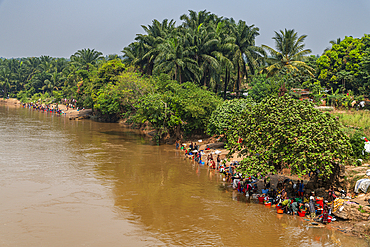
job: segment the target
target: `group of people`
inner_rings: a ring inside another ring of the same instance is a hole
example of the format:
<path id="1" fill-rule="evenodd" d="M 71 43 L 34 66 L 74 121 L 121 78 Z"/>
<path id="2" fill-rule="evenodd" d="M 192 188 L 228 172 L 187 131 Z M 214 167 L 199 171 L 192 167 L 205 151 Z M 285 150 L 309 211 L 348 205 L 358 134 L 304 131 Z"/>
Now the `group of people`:
<path id="1" fill-rule="evenodd" d="M 32 103 L 23 103 L 23 107 L 37 110 L 47 112 L 54 113 L 62 115 L 62 114 L 66 114 L 63 110 L 58 107 L 58 104 L 54 105 L 46 104 L 46 105 L 30 102 Z M 77 101 L 73 99 L 74 100 L 68 101 L 67 99 L 63 99 L 61 102 L 66 105 L 66 111 L 67 111 L 70 109 L 68 108 L 80 110 L 79 109 L 79 108 L 74 105 L 78 102 Z M 81 109 L 84 110 L 84 109 L 85 108 Z"/>
<path id="2" fill-rule="evenodd" d="M 41 111 L 54 113 L 59 114 L 63 114 L 64 112 L 60 109 L 59 109 L 57 104 L 56 107 L 48 105 L 44 105 L 35 103 L 23 103 L 23 107 L 37 110 Z"/>
<path id="3" fill-rule="evenodd" d="M 65 99 L 62 99 L 61 102 L 66 105 L 66 110 L 68 111 L 69 108 L 73 109 L 77 108 L 75 109 L 78 109 L 78 107 L 76 107 L 77 101 L 75 99 L 69 100 L 68 101 L 65 97 Z"/>
<path id="4" fill-rule="evenodd" d="M 234 189 L 241 193 L 243 193 L 248 197 L 257 199 L 262 197 L 265 204 L 274 205 L 281 211 L 279 212 L 295 215 L 306 215 L 317 221 L 320 221 L 326 223 L 330 222 L 331 206 L 336 197 L 333 188 L 329 189 L 327 200 L 316 196 L 314 190 L 310 193 L 305 193 L 305 184 L 303 180 L 299 180 L 295 182 L 290 179 L 286 179 L 278 182 L 275 188 L 272 188 L 270 177 L 264 177 L 246 176 L 238 172 L 239 162 L 235 161 L 228 165 L 224 161 L 223 163 L 219 153 L 216 157 L 211 153 L 207 155 L 206 161 L 206 165 L 211 169 L 215 169 L 220 173 L 224 175 L 224 181 L 230 183 Z M 205 164 L 202 160 L 202 153 L 205 155 L 196 143 L 190 143 L 189 147 L 188 147 L 180 142 L 176 142 L 176 148 L 185 151 L 185 156 L 192 156 L 192 159 L 201 164 Z M 258 187 L 258 182 L 263 180 L 263 187 L 260 191 Z M 208 145 L 205 150 L 209 149 Z"/>

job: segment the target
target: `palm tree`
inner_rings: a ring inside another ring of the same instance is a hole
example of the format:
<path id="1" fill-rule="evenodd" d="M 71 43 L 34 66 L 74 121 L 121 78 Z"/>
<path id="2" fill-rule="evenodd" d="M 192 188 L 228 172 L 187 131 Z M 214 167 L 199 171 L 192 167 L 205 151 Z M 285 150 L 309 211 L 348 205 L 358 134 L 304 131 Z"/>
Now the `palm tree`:
<path id="1" fill-rule="evenodd" d="M 26 81 L 27 79 L 27 83 L 33 77 L 35 73 L 37 73 L 39 67 L 40 61 L 40 59 L 35 57 L 30 57 L 32 58 L 27 58 L 25 62 L 27 74 L 28 75 Z"/>
<path id="2" fill-rule="evenodd" d="M 124 53 L 123 61 L 126 65 L 127 64 L 134 66 L 137 66 L 140 71 L 140 72 L 144 73 L 145 68 L 146 64 L 146 61 L 142 59 L 143 54 L 145 54 L 145 49 L 143 43 L 138 42 L 135 42 L 131 43 L 120 52 Z"/>
<path id="3" fill-rule="evenodd" d="M 121 51 L 124 53 L 124 60 L 129 63 L 140 68 L 141 71 L 151 76 L 153 71 L 154 66 L 154 62 L 159 52 L 157 48 L 159 44 L 163 43 L 166 39 L 170 38 L 172 33 L 175 29 L 175 21 L 166 19 L 161 22 L 155 19 L 151 25 L 146 26 L 142 25 L 142 27 L 147 34 L 138 34 L 136 38 L 135 37 L 136 42 L 132 43 Z"/>
<path id="4" fill-rule="evenodd" d="M 337 38 L 336 40 L 332 40 L 328 42 L 332 45 L 333 48 L 333 45 L 339 45 L 341 41 L 341 38 Z M 324 49 L 323 54 L 325 54 L 328 50 L 332 49 L 328 47 Z"/>
<path id="5" fill-rule="evenodd" d="M 50 78 L 51 84 L 51 88 L 50 86 L 51 91 L 55 89 L 56 91 L 57 89 L 57 91 L 61 88 L 62 84 L 65 79 L 63 76 L 62 72 L 58 73 L 58 72 L 56 69 L 51 75 L 51 80 Z"/>
<path id="6" fill-rule="evenodd" d="M 219 70 L 220 66 L 213 52 L 216 51 L 220 41 L 216 38 L 216 34 L 214 29 L 210 25 L 209 29 L 201 24 L 195 29 L 187 29 L 182 32 L 185 32 L 185 46 L 188 47 L 192 57 L 197 63 L 202 75 L 197 81 L 195 77 L 194 80 L 200 83 L 203 81 L 203 85 L 208 87 L 212 76 Z"/>
<path id="7" fill-rule="evenodd" d="M 211 53 L 217 58 L 220 67 L 220 71 L 219 69 L 218 74 L 225 73 L 224 80 L 224 99 L 226 99 L 226 92 L 229 85 L 230 75 L 231 71 L 234 69 L 234 65 L 232 61 L 232 57 L 237 47 L 235 43 L 235 38 L 229 33 L 230 27 L 228 26 L 229 22 L 228 20 L 223 20 L 217 24 L 217 27 L 215 28 L 216 38 L 219 40 L 217 50 Z M 217 76 L 215 82 L 216 84 L 214 90 L 217 94 L 219 85 L 219 79 L 221 79 L 221 76 Z"/>
<path id="8" fill-rule="evenodd" d="M 90 50 L 89 48 L 87 49 L 78 50 L 75 54 L 74 54 L 70 57 L 72 64 L 74 64 L 81 68 L 85 69 L 85 67 L 88 72 L 89 70 L 91 65 L 95 65 L 98 60 L 103 59 L 102 53 L 97 51 L 95 51 L 95 49 Z"/>
<path id="9" fill-rule="evenodd" d="M 183 75 L 184 73 L 189 74 L 189 73 L 199 78 L 199 69 L 195 60 L 189 57 L 190 54 L 188 50 L 185 50 L 181 39 L 179 38 L 171 38 L 158 46 L 159 53 L 156 58 L 154 62 L 155 62 L 154 73 L 159 71 L 167 73 L 174 73 L 174 79 L 179 81 L 180 85 L 182 83 Z"/>
<path id="10" fill-rule="evenodd" d="M 245 21 L 240 20 L 237 25 L 233 19 L 230 20 L 230 25 L 232 32 L 232 34 L 235 38 L 235 48 L 232 59 L 234 63 L 234 67 L 236 68 L 237 78 L 236 85 L 236 89 L 239 94 L 242 78 L 248 77 L 247 64 L 251 74 L 255 74 L 262 61 L 262 55 L 266 55 L 262 48 L 255 45 L 255 39 L 259 34 L 259 28 L 253 26 L 255 25 L 248 26 Z"/>
<path id="11" fill-rule="evenodd" d="M 11 83 L 11 72 L 9 68 L 4 66 L 0 70 L 0 85 L 2 88 L 3 93 L 3 97 L 7 97 L 8 91 L 9 89 L 10 91 L 11 86 L 10 81 Z"/>
<path id="12" fill-rule="evenodd" d="M 334 40 L 329 41 L 329 42 L 332 46 L 336 44 L 340 44 L 341 40 L 341 38 L 336 38 L 338 39 Z"/>
<path id="13" fill-rule="evenodd" d="M 313 73 L 314 69 L 306 64 L 303 60 L 304 56 L 312 52 L 310 49 L 304 49 L 304 41 L 307 35 L 302 35 L 298 37 L 298 33 L 293 30 L 295 29 L 289 30 L 285 29 L 285 31 L 281 30 L 278 32 L 275 31 L 275 37 L 272 37 L 275 41 L 276 50 L 266 45 L 261 46 L 270 53 L 270 57 L 265 58 L 268 65 L 261 70 L 260 73 L 266 73 L 268 77 L 275 75 L 276 73 L 285 69 L 289 72 L 299 72 L 306 73 L 314 77 Z"/>
<path id="14" fill-rule="evenodd" d="M 187 29 L 197 29 L 201 24 L 206 25 L 211 21 L 215 23 L 217 23 L 222 20 L 222 17 L 218 17 L 214 14 L 209 13 L 205 10 L 197 12 L 192 10 L 189 10 L 189 15 L 184 14 L 180 16 L 180 20 L 184 21 L 183 25 L 182 26 Z"/>

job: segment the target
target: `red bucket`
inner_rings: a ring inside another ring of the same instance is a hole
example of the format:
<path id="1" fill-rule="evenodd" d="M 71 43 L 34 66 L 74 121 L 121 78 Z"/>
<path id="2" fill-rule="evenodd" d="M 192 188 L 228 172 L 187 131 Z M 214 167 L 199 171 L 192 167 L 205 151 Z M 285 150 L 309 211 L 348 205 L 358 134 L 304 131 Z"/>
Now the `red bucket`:
<path id="1" fill-rule="evenodd" d="M 281 209 L 281 206 L 278 206 L 277 204 L 276 209 Z"/>
<path id="2" fill-rule="evenodd" d="M 262 203 L 264 202 L 264 197 L 258 197 L 259 202 Z"/>
<path id="3" fill-rule="evenodd" d="M 265 206 L 270 207 L 272 203 L 271 202 L 268 202 L 264 203 Z"/>
<path id="4" fill-rule="evenodd" d="M 332 219 L 332 217 L 330 216 L 328 216 L 328 223 L 330 223 Z"/>
<path id="5" fill-rule="evenodd" d="M 298 213 L 299 217 L 305 217 L 306 213 L 305 211 L 300 212 L 299 210 Z"/>
<path id="6" fill-rule="evenodd" d="M 323 200 L 316 200 L 316 204 L 319 204 L 321 208 L 322 206 L 323 208 Z"/>

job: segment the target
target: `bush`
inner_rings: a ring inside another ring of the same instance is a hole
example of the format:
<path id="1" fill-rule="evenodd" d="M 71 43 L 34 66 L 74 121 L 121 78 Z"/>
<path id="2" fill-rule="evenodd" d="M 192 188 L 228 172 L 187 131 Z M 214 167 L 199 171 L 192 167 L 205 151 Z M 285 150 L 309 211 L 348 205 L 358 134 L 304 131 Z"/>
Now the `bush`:
<path id="1" fill-rule="evenodd" d="M 162 76 L 157 78 L 155 84 L 156 90 L 141 97 L 139 103 L 135 106 L 138 110 L 135 116 L 136 121 L 142 122 L 149 121 L 155 129 L 162 129 L 163 132 L 170 131 L 173 131 L 178 125 L 185 134 L 198 133 L 203 133 L 206 129 L 211 114 L 221 102 L 221 99 L 214 94 L 190 82 L 179 84 L 178 82 L 169 80 L 167 76 Z"/>
<path id="2" fill-rule="evenodd" d="M 364 150 L 365 141 L 364 138 L 363 140 L 364 136 L 361 132 L 357 131 L 351 136 L 350 141 L 353 151 L 353 157 L 357 159 L 365 159 L 368 155 Z M 363 152 L 365 153 L 364 154 L 363 156 Z"/>
<path id="3" fill-rule="evenodd" d="M 207 128 L 207 132 L 210 136 L 215 134 L 218 135 L 225 134 L 227 130 L 232 127 L 232 124 L 235 119 L 239 117 L 238 115 L 248 108 L 255 104 L 251 99 L 236 99 L 230 100 L 225 101 L 221 104 L 213 111 L 208 124 Z"/>

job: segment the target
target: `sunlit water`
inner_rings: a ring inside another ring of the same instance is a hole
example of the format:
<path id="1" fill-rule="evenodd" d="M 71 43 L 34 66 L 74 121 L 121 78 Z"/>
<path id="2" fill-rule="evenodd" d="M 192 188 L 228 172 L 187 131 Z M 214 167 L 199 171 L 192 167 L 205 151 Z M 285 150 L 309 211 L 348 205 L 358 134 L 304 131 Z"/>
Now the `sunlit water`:
<path id="1" fill-rule="evenodd" d="M 275 211 L 258 204 L 246 202 L 244 196 L 223 188 L 221 176 L 187 160 L 171 146 L 159 146 L 151 145 L 140 136 L 115 124 L 101 123 L 90 121 L 70 121 L 66 118 L 23 108 L 0 107 L 0 246 L 206 246 L 368 246 L 363 240 L 345 236 L 339 232 L 325 229 L 308 228 L 307 222 L 300 218 L 283 215 L 277 215 Z"/>

